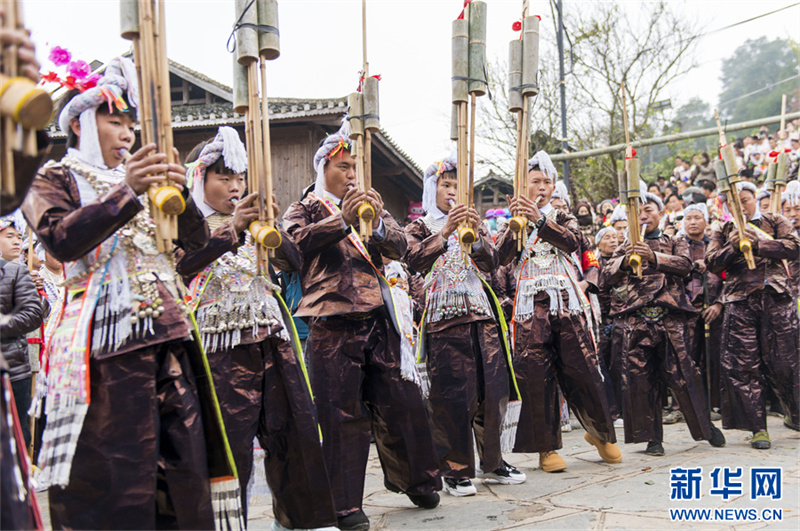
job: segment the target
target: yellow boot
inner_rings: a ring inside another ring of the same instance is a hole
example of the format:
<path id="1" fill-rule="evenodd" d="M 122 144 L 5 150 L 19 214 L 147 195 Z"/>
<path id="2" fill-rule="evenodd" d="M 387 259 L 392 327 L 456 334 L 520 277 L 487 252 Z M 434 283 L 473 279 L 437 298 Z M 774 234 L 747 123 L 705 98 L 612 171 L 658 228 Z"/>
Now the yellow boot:
<path id="1" fill-rule="evenodd" d="M 567 467 L 563 459 L 554 451 L 550 451 L 548 452 L 541 452 L 539 455 L 539 468 L 548 473 L 565 471 Z"/>
<path id="2" fill-rule="evenodd" d="M 585 440 L 596 447 L 601 458 L 608 463 L 614 464 L 622 462 L 622 455 L 617 445 L 613 443 L 603 442 L 592 436 L 590 433 L 586 432 L 584 436 Z"/>

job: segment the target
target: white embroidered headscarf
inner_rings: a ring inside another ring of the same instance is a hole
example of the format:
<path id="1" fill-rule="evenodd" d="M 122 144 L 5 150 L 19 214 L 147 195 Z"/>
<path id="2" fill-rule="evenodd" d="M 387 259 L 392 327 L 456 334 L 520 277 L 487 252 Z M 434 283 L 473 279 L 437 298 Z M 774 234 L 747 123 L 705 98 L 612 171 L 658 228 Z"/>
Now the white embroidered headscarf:
<path id="1" fill-rule="evenodd" d="M 706 222 L 708 222 L 709 218 L 708 209 L 705 203 L 694 203 L 684 208 L 684 216 L 686 216 L 689 212 L 693 211 L 697 211 L 701 212 Z"/>
<path id="2" fill-rule="evenodd" d="M 314 190 L 314 194 L 319 198 L 324 197 L 325 186 L 324 169 L 326 164 L 331 158 L 344 149 L 351 150 L 350 133 L 350 127 L 346 115 L 343 120 L 343 124 L 337 132 L 326 137 L 314 156 L 313 164 L 316 174 L 316 178 Z"/>
<path id="3" fill-rule="evenodd" d="M 431 215 L 436 219 L 440 219 L 447 216 L 438 207 L 436 203 L 438 180 L 443 173 L 456 170 L 456 154 L 450 154 L 449 156 L 430 165 L 424 172 L 422 205 L 425 212 Z"/>
<path id="4" fill-rule="evenodd" d="M 568 207 L 572 208 L 571 207 L 571 199 L 567 190 L 566 186 L 563 181 L 557 181 L 555 187 L 555 191 L 553 192 L 552 199 L 561 199 L 567 203 Z"/>
<path id="5" fill-rule="evenodd" d="M 207 168 L 216 163 L 219 158 L 223 156 L 224 166 L 237 174 L 244 174 L 247 170 L 247 155 L 245 147 L 241 140 L 237 131 L 231 127 L 223 126 L 218 131 L 214 139 L 203 147 L 196 161 L 187 165 L 187 182 L 191 187 L 191 193 L 194 202 L 206 218 L 216 211 L 205 203 L 204 184 Z"/>
<path id="6" fill-rule="evenodd" d="M 794 180 L 789 182 L 783 192 L 782 199 L 782 203 L 786 202 L 790 205 L 793 206 L 800 204 L 800 181 Z"/>
<path id="7" fill-rule="evenodd" d="M 70 123 L 73 118 L 78 117 L 80 124 L 80 158 L 87 163 L 102 169 L 106 169 L 100 146 L 96 120 L 96 111 L 100 105 L 105 104 L 116 106 L 120 111 L 126 111 L 129 105 L 135 108 L 139 107 L 139 90 L 135 67 L 131 60 L 120 56 L 108 63 L 102 78 L 98 80 L 97 85 L 73 97 L 63 109 L 59 116 L 59 127 L 63 133 L 68 134 L 70 130 Z M 123 95 L 127 98 L 127 104 L 123 98 Z"/>
<path id="8" fill-rule="evenodd" d="M 606 234 L 611 233 L 616 234 L 616 232 L 614 228 L 610 226 L 602 228 L 600 231 L 599 230 L 595 237 L 595 245 L 599 245 L 600 242 Z"/>
<path id="9" fill-rule="evenodd" d="M 529 172 L 535 168 L 537 168 L 553 180 L 554 185 L 558 183 L 558 173 L 553 163 L 546 151 L 540 150 L 528 161 L 528 170 Z"/>
<path id="10" fill-rule="evenodd" d="M 624 205 L 620 204 L 615 207 L 609 219 L 610 226 L 613 226 L 616 222 L 621 221 L 627 221 L 627 211 Z"/>

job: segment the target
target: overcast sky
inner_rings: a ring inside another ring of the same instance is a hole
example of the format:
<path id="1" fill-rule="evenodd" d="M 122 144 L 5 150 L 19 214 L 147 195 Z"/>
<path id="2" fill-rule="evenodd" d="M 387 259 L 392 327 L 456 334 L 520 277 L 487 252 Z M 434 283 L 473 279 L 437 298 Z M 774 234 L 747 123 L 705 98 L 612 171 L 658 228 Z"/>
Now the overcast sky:
<path id="1" fill-rule="evenodd" d="M 380 87 L 381 125 L 413 159 L 423 167 L 450 151 L 450 52 L 451 22 L 461 10 L 463 0 L 368 0 L 368 56 L 371 74 L 382 74 Z M 361 63 L 361 0 L 281 0 L 280 6 L 281 57 L 268 65 L 270 97 L 340 98 L 355 90 Z M 107 61 L 127 50 L 131 43 L 120 38 L 118 0 L 22 0 L 26 26 L 31 30 L 42 61 L 54 44 L 70 49 L 77 59 Z M 167 4 L 168 57 L 227 85 L 232 83 L 232 59 L 225 46 L 234 20 L 234 0 L 170 0 Z M 700 66 L 674 86 L 669 95 L 675 108 L 696 95 L 715 106 L 720 89 L 720 62 L 747 39 L 761 36 L 800 39 L 800 4 L 789 9 L 701 39 L 696 55 Z M 671 0 L 671 4 L 706 30 L 719 28 L 796 3 L 792 0 L 729 0 L 721 1 Z M 509 40 L 519 35 L 510 28 L 520 14 L 522 0 L 488 0 L 487 56 L 505 58 Z M 530 0 L 530 14 L 542 14 L 544 24 L 552 24 L 549 3 L 544 0 Z M 565 13 L 577 8 L 579 1 L 564 0 Z M 623 7 L 634 9 L 638 0 L 621 0 Z M 540 48 L 557 46 L 555 42 L 541 41 Z"/>

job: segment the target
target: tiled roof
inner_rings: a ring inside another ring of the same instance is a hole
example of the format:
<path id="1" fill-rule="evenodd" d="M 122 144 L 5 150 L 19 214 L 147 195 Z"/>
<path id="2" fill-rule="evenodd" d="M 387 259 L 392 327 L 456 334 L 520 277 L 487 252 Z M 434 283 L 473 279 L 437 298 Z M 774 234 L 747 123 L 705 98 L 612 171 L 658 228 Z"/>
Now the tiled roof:
<path id="1" fill-rule="evenodd" d="M 233 111 L 232 103 L 210 103 L 212 104 L 178 105 L 172 107 L 173 129 L 226 125 L 236 125 L 244 123 L 244 117 Z M 316 116 L 342 114 L 346 111 L 346 98 L 317 100 L 305 100 L 289 98 L 274 98 L 269 101 L 270 113 L 269 121 L 277 121 Z"/>
<path id="2" fill-rule="evenodd" d="M 512 179 L 505 176 L 494 173 L 491 169 L 488 174 L 484 176 L 477 179 L 474 184 L 475 186 L 484 185 L 494 182 L 502 184 L 514 186 L 513 185 Z"/>
<path id="3" fill-rule="evenodd" d="M 223 125 L 239 125 L 244 123 L 244 117 L 233 111 L 232 104 L 233 97 L 231 88 L 201 73 L 191 69 L 173 60 L 169 60 L 169 68 L 170 72 L 226 101 L 221 103 L 197 104 L 188 105 L 174 104 L 172 108 L 172 129 L 184 129 L 204 127 L 217 127 Z M 301 99 L 297 98 L 269 98 L 270 121 L 290 120 L 309 117 L 344 114 L 347 108 L 347 96 L 339 98 Z M 421 167 L 382 129 L 381 134 L 388 144 L 408 165 L 417 175 L 418 179 L 422 179 L 423 172 Z M 48 132 L 52 138 L 59 139 L 67 137 L 58 129 L 57 116 L 48 128 Z M 96 71 L 102 72 L 104 65 Z"/>
<path id="4" fill-rule="evenodd" d="M 386 141 L 399 155 L 401 159 L 407 162 L 410 167 L 414 170 L 417 177 L 421 183 L 423 176 L 423 171 L 417 162 L 408 155 L 405 151 L 400 148 L 392 137 L 383 129 L 381 129 L 380 134 Z"/>

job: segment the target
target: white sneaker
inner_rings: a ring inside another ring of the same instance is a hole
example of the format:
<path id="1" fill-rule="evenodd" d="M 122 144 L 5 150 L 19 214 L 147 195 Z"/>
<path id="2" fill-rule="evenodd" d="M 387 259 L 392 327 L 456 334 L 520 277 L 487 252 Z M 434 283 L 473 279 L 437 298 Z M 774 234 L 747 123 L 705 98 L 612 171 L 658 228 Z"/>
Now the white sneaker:
<path id="1" fill-rule="evenodd" d="M 443 482 L 444 490 L 453 496 L 462 497 L 476 495 L 477 490 L 469 478 L 454 479 L 452 478 L 443 478 Z"/>
<path id="2" fill-rule="evenodd" d="M 482 477 L 487 480 L 507 485 L 514 485 L 523 483 L 526 479 L 525 473 L 520 471 L 513 466 L 503 461 L 501 467 L 491 472 L 486 472 L 482 474 Z"/>

